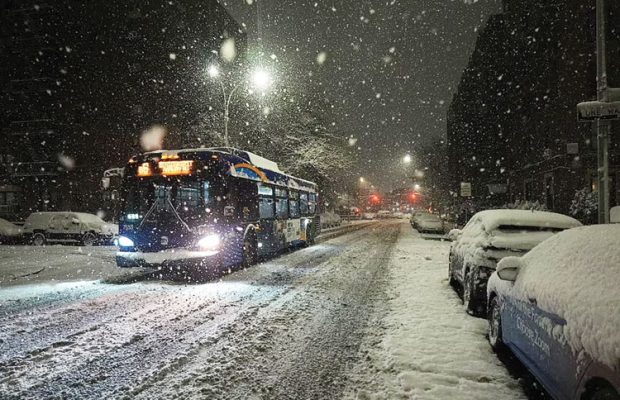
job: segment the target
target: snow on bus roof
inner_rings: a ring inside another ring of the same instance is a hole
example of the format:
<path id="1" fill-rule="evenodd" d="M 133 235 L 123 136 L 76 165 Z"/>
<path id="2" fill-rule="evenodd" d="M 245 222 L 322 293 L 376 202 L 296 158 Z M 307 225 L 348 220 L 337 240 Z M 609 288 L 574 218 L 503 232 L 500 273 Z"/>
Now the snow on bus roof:
<path id="1" fill-rule="evenodd" d="M 214 147 L 212 148 L 197 148 L 177 149 L 165 150 L 165 149 L 143 153 L 145 154 L 168 153 L 172 154 L 192 152 L 217 152 L 235 155 L 245 159 L 255 166 L 276 172 L 283 173 L 276 162 L 267 159 L 261 156 L 251 152 L 230 147 Z"/>

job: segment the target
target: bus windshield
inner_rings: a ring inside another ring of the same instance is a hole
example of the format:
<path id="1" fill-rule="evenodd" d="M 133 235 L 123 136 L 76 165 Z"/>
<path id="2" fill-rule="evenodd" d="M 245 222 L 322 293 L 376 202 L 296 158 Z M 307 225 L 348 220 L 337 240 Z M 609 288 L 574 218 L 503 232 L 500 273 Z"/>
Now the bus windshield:
<path id="1" fill-rule="evenodd" d="M 198 180 L 194 177 L 155 177 L 146 179 L 137 179 L 128 184 L 125 207 L 125 214 L 138 214 L 140 219 L 151 210 L 155 213 L 174 211 L 185 220 L 200 219 L 213 213 L 213 200 L 211 194 L 211 186 L 209 181 L 202 179 Z"/>

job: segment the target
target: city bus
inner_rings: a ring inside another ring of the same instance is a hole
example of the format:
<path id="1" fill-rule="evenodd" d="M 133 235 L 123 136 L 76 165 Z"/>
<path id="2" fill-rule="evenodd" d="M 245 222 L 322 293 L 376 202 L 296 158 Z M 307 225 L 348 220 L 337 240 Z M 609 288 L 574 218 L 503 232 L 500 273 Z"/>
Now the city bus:
<path id="1" fill-rule="evenodd" d="M 318 189 L 315 183 L 288 175 L 280 171 L 276 163 L 249 152 L 230 148 L 209 148 L 203 149 L 164 150 L 145 153 L 131 158 L 126 166 L 121 189 L 122 200 L 116 261 L 119 267 L 149 266 L 157 267 L 168 266 L 228 267 L 252 265 L 261 257 L 289 247 L 312 244 L 320 229 L 318 202 Z"/>

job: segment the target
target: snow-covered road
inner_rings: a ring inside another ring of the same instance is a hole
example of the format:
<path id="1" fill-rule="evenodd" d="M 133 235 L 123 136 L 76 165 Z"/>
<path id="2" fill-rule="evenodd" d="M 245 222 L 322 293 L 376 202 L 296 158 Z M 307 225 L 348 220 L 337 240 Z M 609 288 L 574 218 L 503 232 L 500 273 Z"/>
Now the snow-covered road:
<path id="1" fill-rule="evenodd" d="M 145 272 L 108 279 L 100 268 L 117 273 L 113 266 L 76 265 L 80 279 L 103 279 L 108 280 L 75 280 L 62 266 L 62 276 L 52 278 L 64 282 L 49 284 L 50 277 L 22 285 L 0 288 L 0 398 L 74 398 L 307 399 L 354 398 L 523 398 L 520 388 L 490 351 L 484 337 L 484 322 L 467 316 L 445 282 L 448 243 L 423 240 L 403 221 L 387 221 L 269 260 L 244 271 L 239 271 L 212 282 L 191 284 L 161 280 L 144 280 Z M 22 263 L 26 272 L 29 254 L 4 259 Z M 97 263 L 113 263 L 102 248 Z M 4 247 L 0 253 L 20 251 Z M 81 254 L 71 254 L 73 264 Z"/>

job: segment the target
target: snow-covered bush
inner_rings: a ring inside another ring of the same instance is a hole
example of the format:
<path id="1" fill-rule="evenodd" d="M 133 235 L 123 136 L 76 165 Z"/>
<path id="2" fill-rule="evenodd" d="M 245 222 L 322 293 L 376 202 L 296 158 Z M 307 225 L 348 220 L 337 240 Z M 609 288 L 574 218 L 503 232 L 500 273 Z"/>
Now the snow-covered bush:
<path id="1" fill-rule="evenodd" d="M 547 208 L 545 204 L 541 204 L 539 201 L 517 200 L 512 203 L 506 203 L 500 208 L 505 209 L 531 210 L 536 211 L 547 211 Z"/>
<path id="2" fill-rule="evenodd" d="M 575 191 L 575 194 L 569 209 L 569 214 L 584 223 L 593 223 L 595 222 L 598 210 L 598 191 L 589 191 L 585 188 Z"/>

